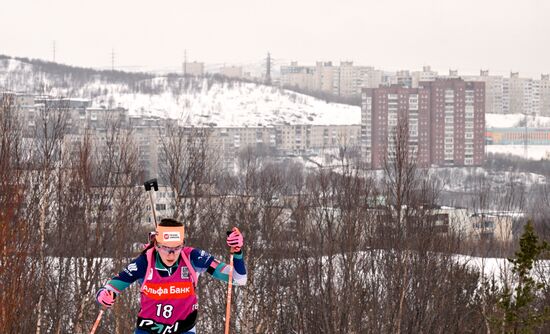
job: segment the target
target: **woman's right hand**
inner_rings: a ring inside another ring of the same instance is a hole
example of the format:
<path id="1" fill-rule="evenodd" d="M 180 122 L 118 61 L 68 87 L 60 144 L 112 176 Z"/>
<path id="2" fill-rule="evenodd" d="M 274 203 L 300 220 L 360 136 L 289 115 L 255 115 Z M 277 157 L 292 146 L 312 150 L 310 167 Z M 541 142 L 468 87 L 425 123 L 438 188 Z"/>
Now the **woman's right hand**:
<path id="1" fill-rule="evenodd" d="M 96 298 L 97 302 L 107 308 L 109 308 L 114 304 L 116 297 L 116 293 L 107 289 L 104 287 L 97 291 Z"/>

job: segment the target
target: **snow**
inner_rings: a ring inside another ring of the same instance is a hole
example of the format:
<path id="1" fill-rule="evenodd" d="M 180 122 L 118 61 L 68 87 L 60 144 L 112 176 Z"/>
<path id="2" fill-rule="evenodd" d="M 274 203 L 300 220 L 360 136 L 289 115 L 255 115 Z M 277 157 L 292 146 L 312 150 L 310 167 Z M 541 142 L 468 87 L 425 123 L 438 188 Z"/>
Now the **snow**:
<path id="1" fill-rule="evenodd" d="M 40 84 L 51 88 L 47 93 L 51 95 L 90 99 L 93 107 L 120 107 L 128 109 L 131 115 L 148 115 L 174 118 L 182 120 L 186 125 L 207 125 L 223 127 L 266 126 L 283 124 L 300 125 L 359 125 L 361 121 L 360 107 L 326 102 L 316 98 L 275 87 L 252 83 L 211 81 L 204 79 L 192 79 L 172 78 L 162 76 L 136 82 L 136 86 L 144 87 L 148 93 L 136 93 L 141 90 L 124 83 L 103 82 L 99 76 L 82 83 L 69 84 L 69 88 L 62 84 L 66 79 L 33 71 L 32 65 L 10 59 L 0 64 L 0 86 L 13 90 L 38 91 Z"/>
<path id="2" fill-rule="evenodd" d="M 345 125 L 360 124 L 361 118 L 360 108 L 341 104 L 329 103 L 304 95 L 272 87 L 249 83 L 236 83 L 232 85 L 215 83 L 208 90 L 203 82 L 203 88 L 200 94 L 193 92 L 185 92 L 175 95 L 169 90 L 159 94 L 150 95 L 119 92 L 103 98 L 108 100 L 112 96 L 119 106 L 129 109 L 131 114 L 148 114 L 179 119 L 190 125 L 197 125 L 210 124 L 222 127 L 249 126 L 263 126 L 288 123 L 293 124 L 328 125 Z M 102 99 L 98 97 L 94 103 Z"/>
<path id="3" fill-rule="evenodd" d="M 480 257 L 461 255 L 455 255 L 458 262 L 466 265 L 482 274 L 485 277 L 489 279 L 494 278 L 501 283 L 509 280 L 512 276 L 512 264 L 505 258 L 494 258 Z M 540 260 L 535 262 L 532 273 L 536 280 L 542 280 L 550 274 L 550 260 Z"/>
<path id="4" fill-rule="evenodd" d="M 485 116 L 486 128 L 506 128 L 519 127 L 524 126 L 525 115 L 520 114 L 495 114 L 487 113 Z M 528 127 L 533 128 L 550 128 L 550 117 L 540 116 L 527 116 L 527 123 Z"/>
<path id="5" fill-rule="evenodd" d="M 483 274 L 486 278 L 492 277 L 499 278 L 503 277 L 503 273 L 511 270 L 511 264 L 507 259 L 503 258 L 490 258 L 458 255 L 457 257 L 459 262 L 466 264 L 471 268 Z"/>
<path id="6" fill-rule="evenodd" d="M 524 145 L 486 145 L 486 153 L 495 153 L 508 154 L 525 158 L 525 152 Z M 527 145 L 527 159 L 537 160 L 546 159 L 550 159 L 550 145 Z"/>

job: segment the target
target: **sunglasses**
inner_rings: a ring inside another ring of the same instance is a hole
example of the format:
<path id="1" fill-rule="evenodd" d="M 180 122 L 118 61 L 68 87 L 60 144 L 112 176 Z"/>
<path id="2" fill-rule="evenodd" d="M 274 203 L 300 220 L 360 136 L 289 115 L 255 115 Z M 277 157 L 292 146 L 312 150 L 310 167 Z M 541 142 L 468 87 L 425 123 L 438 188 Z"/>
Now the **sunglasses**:
<path id="1" fill-rule="evenodd" d="M 182 250 L 183 246 L 183 245 L 178 246 L 174 247 L 170 247 L 158 244 L 155 245 L 157 246 L 155 246 L 157 250 L 160 250 L 167 253 L 176 253 Z"/>

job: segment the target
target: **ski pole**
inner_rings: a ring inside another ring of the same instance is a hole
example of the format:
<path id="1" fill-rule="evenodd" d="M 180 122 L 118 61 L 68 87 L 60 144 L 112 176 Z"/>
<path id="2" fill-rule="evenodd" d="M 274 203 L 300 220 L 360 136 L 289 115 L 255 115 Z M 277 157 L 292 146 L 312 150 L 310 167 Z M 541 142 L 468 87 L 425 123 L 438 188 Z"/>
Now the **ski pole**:
<path id="1" fill-rule="evenodd" d="M 98 327 L 102 317 L 105 310 L 105 307 L 103 307 L 100 311 L 92 328 L 90 332 L 90 334 L 94 334 L 97 328 Z"/>
<path id="2" fill-rule="evenodd" d="M 230 258 L 230 265 L 229 263 L 230 268 L 228 282 L 227 300 L 226 305 L 226 315 L 225 330 L 225 334 L 229 334 L 230 316 L 231 301 L 232 289 L 233 264 L 233 254 L 231 251 Z"/>
<path id="3" fill-rule="evenodd" d="M 158 191 L 158 183 L 156 178 L 153 179 L 149 180 L 148 180 L 144 182 L 145 191 L 149 193 L 149 196 L 155 224 L 155 227 L 157 227 L 157 221 L 154 203 L 152 196 L 152 192 L 150 190 Z"/>

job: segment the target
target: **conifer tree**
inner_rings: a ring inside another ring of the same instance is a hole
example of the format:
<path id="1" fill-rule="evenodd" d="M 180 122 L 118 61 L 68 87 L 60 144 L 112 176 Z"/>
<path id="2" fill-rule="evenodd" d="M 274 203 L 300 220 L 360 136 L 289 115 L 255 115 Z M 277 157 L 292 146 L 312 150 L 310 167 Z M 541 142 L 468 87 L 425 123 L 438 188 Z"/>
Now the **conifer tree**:
<path id="1" fill-rule="evenodd" d="M 525 227 L 522 235 L 520 239 L 520 248 L 515 254 L 515 258 L 507 260 L 512 263 L 512 271 L 515 276 L 515 280 L 513 286 L 506 284 L 503 289 L 501 298 L 498 304 L 503 312 L 503 316 L 499 324 L 501 333 L 534 333 L 536 328 L 540 326 L 546 321 L 550 320 L 550 308 L 546 306 L 541 307 L 536 304 L 537 293 L 544 288 L 543 284 L 536 281 L 532 272 L 533 267 L 537 260 L 541 259 L 550 248 L 546 241 L 540 241 L 530 220 Z"/>

